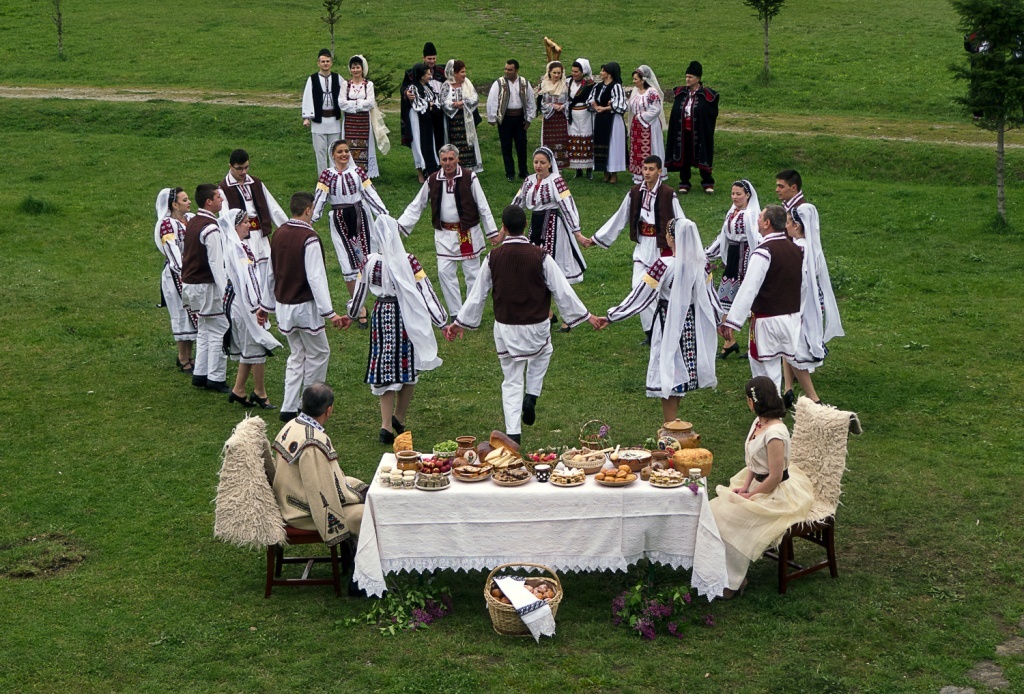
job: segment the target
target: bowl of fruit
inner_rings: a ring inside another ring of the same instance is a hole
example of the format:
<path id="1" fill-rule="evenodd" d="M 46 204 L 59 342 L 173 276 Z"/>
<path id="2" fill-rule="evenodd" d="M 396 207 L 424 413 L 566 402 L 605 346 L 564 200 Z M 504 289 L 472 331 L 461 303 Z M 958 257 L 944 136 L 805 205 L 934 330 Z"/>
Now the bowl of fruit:
<path id="1" fill-rule="evenodd" d="M 560 455 L 553 449 L 541 449 L 539 450 L 525 454 L 523 458 L 525 464 L 532 474 L 535 472 L 535 466 L 538 464 L 545 464 L 549 465 L 553 468 L 557 463 Z"/>
<path id="2" fill-rule="evenodd" d="M 435 456 L 426 456 L 422 458 L 420 472 L 423 474 L 437 474 L 450 475 L 452 468 L 452 459 L 446 458 L 442 458 Z"/>

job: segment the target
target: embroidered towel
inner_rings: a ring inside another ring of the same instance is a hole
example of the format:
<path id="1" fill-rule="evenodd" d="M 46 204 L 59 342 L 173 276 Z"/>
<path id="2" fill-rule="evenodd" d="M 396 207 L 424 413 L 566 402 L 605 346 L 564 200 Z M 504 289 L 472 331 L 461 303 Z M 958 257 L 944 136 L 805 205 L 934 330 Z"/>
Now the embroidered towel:
<path id="1" fill-rule="evenodd" d="M 525 579 L 521 577 L 500 577 L 495 579 L 495 583 L 498 587 L 512 603 L 512 605 L 538 643 L 541 636 L 554 636 L 556 627 L 555 621 L 549 606 L 544 600 L 540 600 L 525 588 Z"/>

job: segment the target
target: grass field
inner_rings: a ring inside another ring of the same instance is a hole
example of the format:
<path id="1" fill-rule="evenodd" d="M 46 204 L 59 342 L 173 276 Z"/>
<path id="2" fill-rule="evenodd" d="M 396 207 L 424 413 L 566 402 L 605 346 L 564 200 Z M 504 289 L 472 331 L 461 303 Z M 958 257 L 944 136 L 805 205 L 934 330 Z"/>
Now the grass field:
<path id="1" fill-rule="evenodd" d="M 1022 236 L 989 230 L 994 204 L 992 152 L 974 147 L 720 132 L 716 157 L 720 193 L 681 201 L 707 242 L 716 234 L 728 205 L 727 182 L 742 176 L 754 181 L 763 203 L 771 202 L 774 172 L 793 165 L 804 173 L 807 196 L 821 212 L 824 243 L 848 337 L 836 341 L 815 382 L 824 400 L 860 413 L 866 432 L 852 441 L 838 526 L 839 579 L 811 576 L 777 597 L 772 566 L 756 563 L 744 598 L 710 605 L 718 626 L 648 643 L 610 626 L 610 599 L 637 578 L 621 574 L 567 574 L 557 638 L 537 645 L 494 635 L 480 596 L 484 573 L 441 575 L 454 594 L 456 613 L 425 632 L 383 640 L 374 629 L 340 625 L 368 606 L 315 589 L 276 591 L 271 601 L 262 599 L 263 557 L 212 540 L 213 500 L 221 445 L 242 413 L 218 397 L 194 391 L 176 370 L 166 311 L 156 308 L 160 259 L 152 244 L 153 198 L 160 187 L 218 179 L 234 146 L 248 148 L 254 168 L 280 200 L 314 182 L 308 136 L 286 110 L 195 105 L 0 101 L 0 299 L 4 304 L 0 364 L 7 386 L 1 402 L 0 597 L 2 691 L 266 691 L 283 689 L 421 692 L 538 691 L 934 692 L 946 684 L 969 685 L 965 673 L 1017 630 L 1024 608 L 1018 424 L 1024 411 L 1019 312 Z M 738 4 L 724 14 L 702 1 L 637 27 L 673 25 L 687 47 L 680 59 L 663 35 L 665 64 L 689 62 L 685 17 L 713 18 L 728 32 L 707 38 L 736 101 L 748 108 L 843 112 L 940 120 L 952 117 L 945 66 L 962 48 L 945 4 L 792 3 L 773 29 L 779 75 L 788 63 L 796 93 L 754 86 L 760 47 L 756 24 Z M 128 17 L 122 2 L 69 10 L 69 62 L 50 61 L 52 31 L 39 9 L 25 2 L 0 8 L 0 82 L 292 89 L 323 39 L 314 8 L 281 2 L 264 11 L 212 6 L 207 30 L 197 30 L 198 5 L 147 7 Z M 555 355 L 527 446 L 570 444 L 583 421 L 598 416 L 625 442 L 641 442 L 659 426 L 660 407 L 641 393 L 646 356 L 635 320 L 597 334 L 585 328 L 554 337 Z M 482 435 L 501 423 L 498 367 L 487 323 L 460 343 L 440 345 L 444 367 L 422 378 L 409 420 L 418 440 L 435 441 L 463 433 Z M 330 372 L 341 405 L 328 427 L 347 473 L 368 478 L 379 459 L 377 402 L 362 383 L 367 334 L 355 330 L 333 335 Z M 750 372 L 744 361 L 730 359 L 719 366 L 719 388 L 689 395 L 680 408 L 717 456 L 711 483 L 723 483 L 741 464 L 742 438 L 750 421 L 740 391 Z M 540 58 L 533 37 L 547 31 L 540 4 L 517 5 L 519 16 L 489 14 L 468 3 L 441 3 L 452 7 L 451 35 L 497 66 L 511 49 Z M 578 292 L 591 311 L 604 312 L 628 291 L 628 244 L 623 238 L 609 251 L 587 250 L 590 269 Z M 395 55 L 416 54 L 423 37 L 407 35 L 411 8 L 351 3 Z M 400 212 L 417 191 L 408 150 L 398 147 L 381 161 L 379 190 L 392 212 Z M 628 187 L 572 180 L 585 231 L 590 234 L 614 211 Z M 594 1 L 580 25 L 624 64 L 638 42 L 621 32 L 598 32 L 613 4 Z M 495 137 L 486 133 L 482 182 L 493 208 L 500 209 L 516 192 L 502 177 Z M 29 557 L 49 556 L 59 566 L 64 545 L 85 561 L 42 578 L 11 578 Z M 251 78 L 228 57 L 244 45 L 245 31 L 261 36 L 262 74 Z M 1020 219 L 1024 155 L 1008 151 L 1008 216 Z M 406 244 L 435 277 L 432 237 L 422 222 Z M 1024 690 L 1024 659 L 997 657 L 1013 690 Z M 815 86 L 811 67 L 834 54 L 852 56 Z M 284 355 L 267 365 L 271 399 L 280 402 Z M 327 263 L 337 309 L 346 295 L 336 263 Z M 661 585 L 686 582 L 687 573 L 657 569 Z M 799 28 L 808 38 L 787 48 L 779 38 Z M 192 30 L 203 40 L 186 51 L 183 40 Z M 914 50 L 930 59 L 907 61 Z"/>
<path id="2" fill-rule="evenodd" d="M 417 3 L 349 0 L 343 5 L 344 17 L 337 30 L 337 54 L 343 63 L 354 53 L 365 53 L 373 74 L 388 73 L 399 83 L 402 72 L 419 59 L 424 40 L 434 41 L 442 59 L 463 58 L 473 81 L 496 79 L 506 58 L 517 57 L 528 77 L 535 80 L 545 67 L 541 36 L 548 34 L 565 48 L 564 58 L 588 57 L 596 71 L 603 62 L 619 61 L 625 74 L 644 62 L 652 67 L 664 88 L 681 84 L 685 67 L 693 59 L 703 62 L 706 83 L 723 93 L 723 108 L 772 112 L 894 114 L 941 120 L 957 117 L 950 101 L 954 88 L 946 66 L 964 55 L 953 12 L 945 0 L 888 3 L 882 0 L 791 0 L 772 24 L 772 67 L 777 79 L 769 88 L 758 84 L 763 52 L 761 26 L 740 0 L 670 0 L 642 13 L 628 13 L 616 0 L 591 0 L 571 11 L 571 24 L 563 23 L 565 9 L 534 0 L 499 8 L 465 0 L 439 0 L 431 5 L 431 16 L 445 19 L 435 24 Z M 316 52 L 329 41 L 318 2 L 278 1 L 257 4 L 184 2 L 131 4 L 118 0 L 65 5 L 66 61 L 56 61 L 56 35 L 45 4 L 24 0 L 10 0 L 0 13 L 0 84 L 77 84 L 130 87 L 187 87 L 300 93 L 303 75 L 314 71 Z"/>

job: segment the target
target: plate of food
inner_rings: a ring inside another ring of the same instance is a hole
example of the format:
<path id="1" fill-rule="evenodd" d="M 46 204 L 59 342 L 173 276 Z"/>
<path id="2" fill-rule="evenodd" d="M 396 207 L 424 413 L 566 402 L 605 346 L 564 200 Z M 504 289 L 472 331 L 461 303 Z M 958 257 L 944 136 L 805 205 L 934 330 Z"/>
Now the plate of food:
<path id="1" fill-rule="evenodd" d="M 623 464 L 616 468 L 606 468 L 599 471 L 595 476 L 595 481 L 604 486 L 617 487 L 623 487 L 633 483 L 638 479 L 638 475 L 632 472 L 628 464 Z"/>
<path id="2" fill-rule="evenodd" d="M 446 489 L 450 486 L 451 482 L 449 478 L 442 474 L 425 474 L 421 472 L 417 474 L 415 482 L 415 488 L 424 491 L 440 491 Z"/>
<path id="3" fill-rule="evenodd" d="M 551 484 L 560 487 L 573 487 L 583 485 L 586 479 L 586 474 L 583 470 L 576 468 L 567 468 L 553 470 L 549 480 Z"/>
<path id="4" fill-rule="evenodd" d="M 515 468 L 511 469 L 495 470 L 492 474 L 491 478 L 497 485 L 505 487 L 515 487 L 520 486 L 529 482 L 532 476 L 529 470 L 525 468 Z"/>
<path id="5" fill-rule="evenodd" d="M 452 473 L 452 477 L 461 482 L 480 482 L 489 478 L 493 469 L 491 465 L 464 465 L 453 468 Z"/>
<path id="6" fill-rule="evenodd" d="M 447 475 L 451 474 L 452 466 L 452 461 L 431 456 L 422 458 L 420 473 L 425 474 L 440 474 Z"/>
<path id="7" fill-rule="evenodd" d="M 672 469 L 656 469 L 651 471 L 649 482 L 651 486 L 665 488 L 672 488 L 681 486 L 687 483 L 687 478 L 682 472 Z"/>

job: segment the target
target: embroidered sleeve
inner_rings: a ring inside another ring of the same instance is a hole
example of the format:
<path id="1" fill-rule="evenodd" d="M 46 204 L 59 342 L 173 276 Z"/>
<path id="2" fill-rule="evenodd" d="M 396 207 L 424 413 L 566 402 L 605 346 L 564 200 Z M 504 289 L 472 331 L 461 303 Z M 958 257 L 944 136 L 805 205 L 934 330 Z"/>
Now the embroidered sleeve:
<path id="1" fill-rule="evenodd" d="M 414 255 L 408 253 L 408 258 L 416 280 L 419 281 L 425 278 L 426 274 L 418 260 Z"/>

